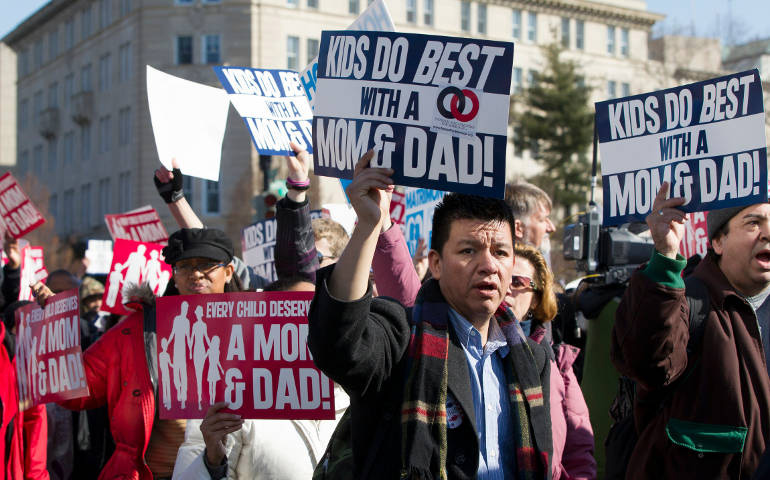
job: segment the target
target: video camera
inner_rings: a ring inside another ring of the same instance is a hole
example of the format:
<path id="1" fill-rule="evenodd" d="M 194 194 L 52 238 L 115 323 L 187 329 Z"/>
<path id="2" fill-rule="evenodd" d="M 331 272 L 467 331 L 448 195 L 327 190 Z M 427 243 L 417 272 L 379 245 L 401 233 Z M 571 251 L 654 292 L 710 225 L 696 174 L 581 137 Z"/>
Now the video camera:
<path id="1" fill-rule="evenodd" d="M 590 274 L 596 272 L 604 284 L 625 283 L 638 266 L 649 259 L 654 248 L 653 240 L 649 237 L 643 237 L 631 231 L 628 225 L 624 225 L 617 227 L 602 227 L 601 222 L 601 212 L 598 204 L 591 202 L 586 213 L 580 215 L 577 223 L 571 224 L 565 227 L 563 242 L 563 252 L 565 259 L 576 260 L 577 269 Z"/>

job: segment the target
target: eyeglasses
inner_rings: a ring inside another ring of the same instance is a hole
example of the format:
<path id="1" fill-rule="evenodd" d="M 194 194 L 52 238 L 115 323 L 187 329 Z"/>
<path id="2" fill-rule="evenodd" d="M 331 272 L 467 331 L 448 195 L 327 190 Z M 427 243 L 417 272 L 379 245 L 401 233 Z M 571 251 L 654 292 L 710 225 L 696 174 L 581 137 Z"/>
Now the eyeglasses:
<path id="1" fill-rule="evenodd" d="M 528 287 L 534 290 L 538 290 L 537 289 L 533 281 L 530 277 L 523 275 L 512 275 L 512 281 L 511 286 L 515 289 L 524 289 Z"/>
<path id="2" fill-rule="evenodd" d="M 317 257 L 319 264 L 323 262 L 325 258 L 326 259 L 333 260 L 339 258 L 336 256 L 328 255 L 324 255 L 321 251 L 317 250 Z"/>
<path id="3" fill-rule="evenodd" d="M 199 272 L 204 275 L 208 275 L 216 269 L 220 267 L 225 267 L 228 263 L 208 262 L 207 263 L 189 264 L 177 265 L 173 266 L 173 270 L 174 274 L 187 275 L 191 274 L 195 271 Z"/>

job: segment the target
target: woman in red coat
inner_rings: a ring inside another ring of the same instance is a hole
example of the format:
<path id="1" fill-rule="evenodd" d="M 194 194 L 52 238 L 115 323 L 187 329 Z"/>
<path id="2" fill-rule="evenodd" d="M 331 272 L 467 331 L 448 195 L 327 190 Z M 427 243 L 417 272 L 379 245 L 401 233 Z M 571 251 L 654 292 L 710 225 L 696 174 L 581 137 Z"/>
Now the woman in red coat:
<path id="1" fill-rule="evenodd" d="M 156 419 L 157 360 L 154 298 L 147 294 L 135 304 L 137 310 L 106 333 L 85 352 L 83 357 L 90 396 L 59 403 L 67 408 L 77 410 L 93 408 L 107 404 L 109 413 L 110 427 L 116 446 L 115 452 L 103 469 L 99 478 L 149 479 L 171 477 L 178 448 L 184 438 L 185 420 L 160 420 Z M 241 290 L 239 281 L 233 274 L 233 245 L 223 232 L 215 229 L 183 229 L 172 234 L 163 252 L 166 262 L 172 265 L 174 283 L 179 295 L 221 293 Z"/>

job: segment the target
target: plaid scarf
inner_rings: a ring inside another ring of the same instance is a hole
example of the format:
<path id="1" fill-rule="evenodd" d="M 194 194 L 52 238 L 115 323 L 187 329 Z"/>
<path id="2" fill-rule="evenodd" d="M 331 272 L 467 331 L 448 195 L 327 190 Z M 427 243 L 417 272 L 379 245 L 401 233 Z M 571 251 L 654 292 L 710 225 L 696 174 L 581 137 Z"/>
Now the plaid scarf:
<path id="1" fill-rule="evenodd" d="M 447 479 L 446 461 L 447 449 L 446 402 L 447 398 L 449 335 L 449 307 L 440 291 L 437 280 L 429 280 L 421 289 L 414 305 L 411 323 L 411 336 L 408 352 L 401 416 L 402 430 L 402 478 L 415 479 Z M 518 478 L 523 480 L 549 478 L 550 451 L 539 450 L 535 444 L 533 429 L 548 429 L 544 436 L 550 441 L 550 414 L 546 410 L 542 389 L 533 354 L 520 327 L 510 309 L 501 306 L 495 317 L 507 341 L 510 351 L 503 361 L 511 406 L 511 420 L 516 428 L 516 453 Z M 439 457 L 437 466 L 430 452 L 434 450 L 424 445 L 438 445 Z M 538 425 L 534 425 L 530 418 L 537 421 Z"/>

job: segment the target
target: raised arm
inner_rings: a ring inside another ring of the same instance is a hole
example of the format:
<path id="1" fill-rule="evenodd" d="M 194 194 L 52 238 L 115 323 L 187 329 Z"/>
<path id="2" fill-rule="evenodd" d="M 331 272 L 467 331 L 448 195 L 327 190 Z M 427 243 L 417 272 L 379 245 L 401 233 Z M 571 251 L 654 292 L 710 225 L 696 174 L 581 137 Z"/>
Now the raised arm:
<path id="1" fill-rule="evenodd" d="M 168 206 L 169 210 L 176 221 L 180 228 L 204 228 L 203 224 L 184 196 L 183 185 L 183 175 L 181 171 L 177 166 L 175 158 L 172 161 L 173 170 L 169 172 L 165 167 L 161 167 L 155 171 L 154 183 L 160 195 Z"/>

